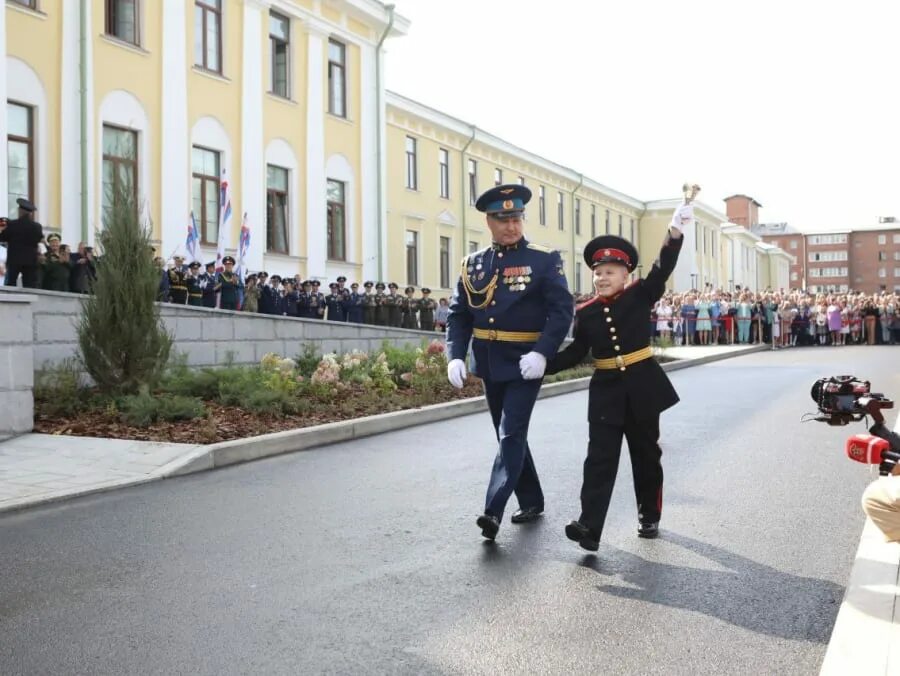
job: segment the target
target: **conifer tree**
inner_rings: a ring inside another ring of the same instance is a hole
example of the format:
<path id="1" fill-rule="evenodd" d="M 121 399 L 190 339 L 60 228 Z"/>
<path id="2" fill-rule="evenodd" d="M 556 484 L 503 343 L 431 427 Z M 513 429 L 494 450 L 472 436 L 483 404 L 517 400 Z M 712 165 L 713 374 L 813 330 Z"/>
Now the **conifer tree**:
<path id="1" fill-rule="evenodd" d="M 82 316 L 78 327 L 79 355 L 86 371 L 101 391 L 113 395 L 137 393 L 142 385 L 153 386 L 162 374 L 170 354 L 172 339 L 161 322 L 157 300 L 161 272 L 154 263 L 148 228 L 140 220 L 136 198 L 133 191 L 126 181 L 119 180 L 103 186 L 112 192 L 111 206 L 104 209 L 104 226 L 97 236 L 102 253 L 97 266 L 97 277 L 92 286 L 92 293 L 84 300 Z"/>

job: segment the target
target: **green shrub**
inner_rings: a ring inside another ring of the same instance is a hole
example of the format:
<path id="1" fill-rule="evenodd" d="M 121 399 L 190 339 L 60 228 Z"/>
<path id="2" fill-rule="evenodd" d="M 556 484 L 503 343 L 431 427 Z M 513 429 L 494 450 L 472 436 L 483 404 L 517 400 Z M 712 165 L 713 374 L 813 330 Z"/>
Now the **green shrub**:
<path id="1" fill-rule="evenodd" d="M 41 404 L 40 408 L 43 413 L 52 417 L 70 417 L 86 409 L 91 398 L 88 389 L 81 386 L 80 380 L 81 376 L 78 360 L 72 359 L 66 359 L 64 361 L 41 370 L 36 376 L 34 383 L 33 393 L 35 400 Z"/>
<path id="2" fill-rule="evenodd" d="M 578 378 L 589 377 L 593 375 L 594 370 L 593 366 L 578 366 L 562 371 L 556 374 L 545 377 L 543 383 L 549 383 L 558 382 L 576 379 Z"/>
<path id="3" fill-rule="evenodd" d="M 201 401 L 195 398 L 168 394 L 152 395 L 147 388 L 142 388 L 138 394 L 120 397 L 117 406 L 120 419 L 127 424 L 140 427 L 147 426 L 158 421 L 190 420 L 204 415 L 205 409 Z"/>
<path id="4" fill-rule="evenodd" d="M 125 182 L 116 181 L 111 196 L 111 208 L 104 212 L 103 225 L 96 236 L 103 254 L 92 289 L 93 293 L 82 300 L 83 310 L 77 330 L 80 357 L 85 369 L 102 393 L 113 395 L 136 394 L 142 386 L 155 386 L 162 375 L 169 358 L 172 340 L 162 323 L 157 299 L 162 271 L 154 264 L 150 239 L 151 227 L 139 220 L 139 209 L 133 188 Z"/>
<path id="5" fill-rule="evenodd" d="M 396 376 L 414 371 L 416 367 L 416 361 L 419 356 L 419 354 L 415 348 L 408 346 L 399 347 L 392 345 L 387 341 L 383 341 L 381 350 L 386 355 L 388 368 L 393 371 Z M 423 341 L 423 349 L 425 344 Z"/>
<path id="6" fill-rule="evenodd" d="M 314 344 L 308 343 L 303 346 L 301 354 L 294 358 L 297 364 L 297 372 L 305 378 L 308 378 L 315 372 L 321 358 Z"/>

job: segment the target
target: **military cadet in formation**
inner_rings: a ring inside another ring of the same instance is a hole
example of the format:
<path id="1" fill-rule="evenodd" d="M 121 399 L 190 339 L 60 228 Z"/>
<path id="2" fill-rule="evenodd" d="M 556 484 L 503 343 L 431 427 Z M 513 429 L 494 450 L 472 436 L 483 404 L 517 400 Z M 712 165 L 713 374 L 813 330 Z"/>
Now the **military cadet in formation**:
<path id="1" fill-rule="evenodd" d="M 387 295 L 385 292 L 385 284 L 382 282 L 377 282 L 375 286 L 376 291 L 375 296 L 375 325 L 382 326 L 388 326 L 388 312 Z"/>
<path id="2" fill-rule="evenodd" d="M 233 268 L 235 261 L 232 256 L 225 256 L 222 260 L 224 268 L 223 272 L 219 276 L 219 281 L 218 286 L 220 294 L 220 299 L 219 308 L 227 310 L 237 310 L 238 298 L 239 291 L 243 286 L 240 279 L 234 271 Z"/>
<path id="3" fill-rule="evenodd" d="M 205 272 L 198 277 L 199 285 L 202 295 L 202 306 L 209 308 L 215 308 L 217 304 L 218 280 L 218 276 L 215 270 L 215 262 L 208 262 L 205 267 Z"/>
<path id="4" fill-rule="evenodd" d="M 188 305 L 198 307 L 203 306 L 203 292 L 200 286 L 200 263 L 194 260 L 189 266 L 188 272 L 185 277 L 185 282 L 188 292 Z"/>
<path id="5" fill-rule="evenodd" d="M 314 279 L 312 282 L 312 292 L 315 296 L 316 308 L 316 312 L 313 318 L 321 319 L 324 318 L 326 308 L 325 301 L 325 295 L 319 291 L 322 282 Z"/>
<path id="6" fill-rule="evenodd" d="M 531 198 L 531 190 L 518 184 L 496 186 L 478 197 L 475 208 L 484 213 L 493 239 L 492 245 L 463 259 L 460 277 L 450 305 L 448 324 L 448 379 L 455 388 L 463 388 L 466 376 L 465 358 L 472 340 L 473 373 L 481 378 L 499 446 L 493 465 L 486 496 L 484 512 L 476 521 L 483 537 L 492 540 L 496 537 L 509 497 L 515 492 L 520 508 L 512 517 L 514 524 L 538 519 L 544 508 L 544 498 L 527 438 L 531 414 L 538 394 L 547 360 L 555 355 L 569 330 L 573 313 L 572 297 L 568 289 L 559 252 L 527 242 L 523 235 L 525 206 Z"/>
<path id="7" fill-rule="evenodd" d="M 628 277 L 638 264 L 638 252 L 628 240 L 610 235 L 597 237 L 584 248 L 584 260 L 593 270 L 595 297 L 577 307 L 573 343 L 550 360 L 546 373 L 551 374 L 579 364 L 590 350 L 596 368 L 591 380 L 588 405 L 589 437 L 587 457 L 584 463 L 580 518 L 566 526 L 565 535 L 586 550 L 597 551 L 615 482 L 623 438 L 627 440 L 631 461 L 638 516 L 638 537 L 657 538 L 662 506 L 663 470 L 658 442 L 660 413 L 680 401 L 664 371 L 653 357 L 650 346 L 652 327 L 648 320 L 651 310 L 664 293 L 666 281 L 674 270 L 683 241 L 681 227 L 692 224 L 693 212 L 690 203 L 676 209 L 659 255 L 647 277 L 627 286 Z"/>
<path id="8" fill-rule="evenodd" d="M 183 258 L 179 256 L 174 256 L 174 266 L 168 271 L 169 283 L 169 302 L 176 304 L 183 305 L 187 304 L 188 290 L 185 273 L 183 269 Z"/>
<path id="9" fill-rule="evenodd" d="M 280 307 L 281 311 L 280 314 L 284 316 L 295 317 L 299 316 L 301 304 L 301 295 L 299 291 L 295 289 L 293 280 L 284 280 L 284 292 L 281 298 Z"/>
<path id="10" fill-rule="evenodd" d="M 271 315 L 276 314 L 275 305 L 276 295 L 274 289 L 269 285 L 267 272 L 262 271 L 258 273 L 259 303 L 259 313 Z"/>
<path id="11" fill-rule="evenodd" d="M 331 293 L 325 298 L 325 302 L 327 310 L 327 320 L 343 322 L 346 321 L 345 311 L 346 301 L 338 283 L 332 281 L 329 285 Z"/>
<path id="12" fill-rule="evenodd" d="M 419 322 L 421 330 L 426 331 L 434 331 L 434 313 L 436 309 L 436 303 L 430 297 L 431 290 L 424 286 L 421 291 L 423 297 L 418 300 L 419 314 Z"/>
<path id="13" fill-rule="evenodd" d="M 401 313 L 401 327 L 407 329 L 418 329 L 417 314 L 419 301 L 414 298 L 415 288 L 409 285 L 405 290 L 406 297 L 401 299 L 400 303 Z"/>
<path id="14" fill-rule="evenodd" d="M 47 290 L 68 292 L 70 288 L 71 266 L 70 257 L 64 254 L 60 247 L 60 235 L 53 233 L 46 237 L 48 249 L 44 257 L 44 261 L 41 267 L 41 288 Z"/>
<path id="15" fill-rule="evenodd" d="M 376 297 L 373 291 L 374 283 L 370 281 L 366 281 L 364 284 L 363 303 L 363 323 L 370 325 L 376 325 Z"/>
<path id="16" fill-rule="evenodd" d="M 347 321 L 360 324 L 363 323 L 364 311 L 364 304 L 365 294 L 359 292 L 359 284 L 353 281 L 347 301 Z"/>
<path id="17" fill-rule="evenodd" d="M 388 293 L 385 299 L 385 303 L 388 311 L 388 326 L 398 328 L 402 327 L 402 310 L 401 305 L 402 299 L 397 292 L 399 288 L 395 282 L 388 283 Z"/>

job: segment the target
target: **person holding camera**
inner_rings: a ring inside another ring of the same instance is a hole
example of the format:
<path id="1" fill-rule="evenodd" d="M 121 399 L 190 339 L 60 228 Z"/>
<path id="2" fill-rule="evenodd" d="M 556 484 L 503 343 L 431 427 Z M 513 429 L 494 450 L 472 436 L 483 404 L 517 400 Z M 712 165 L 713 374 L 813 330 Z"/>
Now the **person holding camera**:
<path id="1" fill-rule="evenodd" d="M 0 242 L 5 242 L 8 248 L 6 264 L 7 268 L 5 284 L 9 286 L 16 286 L 21 274 L 23 288 L 39 288 L 38 244 L 43 240 L 43 230 L 41 224 L 34 220 L 35 205 L 29 199 L 17 198 L 18 218 L 8 221 L 4 218 L 0 225 Z"/>

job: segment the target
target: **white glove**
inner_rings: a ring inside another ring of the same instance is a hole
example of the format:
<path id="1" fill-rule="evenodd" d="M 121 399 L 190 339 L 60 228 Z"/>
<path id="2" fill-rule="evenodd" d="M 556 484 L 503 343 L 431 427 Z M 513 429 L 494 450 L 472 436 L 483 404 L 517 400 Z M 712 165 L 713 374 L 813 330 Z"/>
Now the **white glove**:
<path id="1" fill-rule="evenodd" d="M 467 375 L 466 367 L 464 361 L 461 359 L 453 359 L 448 364 L 447 371 L 449 383 L 455 388 L 462 389 Z"/>
<path id="2" fill-rule="evenodd" d="M 520 357 L 519 365 L 522 376 L 526 380 L 540 379 L 544 374 L 546 367 L 546 357 L 536 351 L 532 351 Z"/>
<path id="3" fill-rule="evenodd" d="M 681 231 L 690 226 L 694 223 L 693 204 L 681 204 L 675 211 L 669 226 Z"/>

